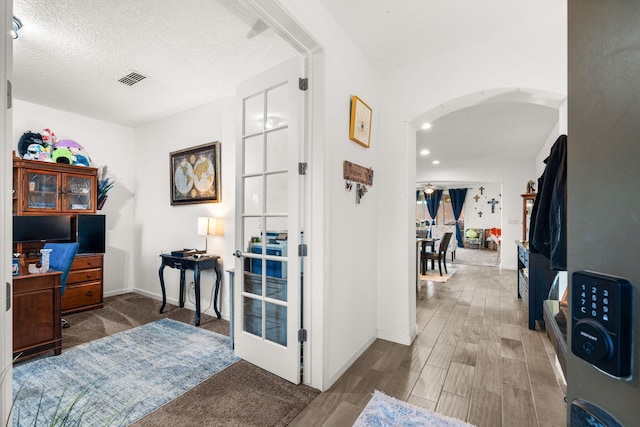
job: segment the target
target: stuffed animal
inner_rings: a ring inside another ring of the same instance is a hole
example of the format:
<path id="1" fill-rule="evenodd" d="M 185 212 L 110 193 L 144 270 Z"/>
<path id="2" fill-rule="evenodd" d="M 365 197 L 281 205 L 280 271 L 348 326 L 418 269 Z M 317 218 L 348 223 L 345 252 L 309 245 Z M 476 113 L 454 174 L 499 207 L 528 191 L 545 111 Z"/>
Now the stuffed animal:
<path id="1" fill-rule="evenodd" d="M 75 156 L 72 153 L 68 148 L 55 148 L 53 152 L 52 157 L 53 161 L 57 163 L 69 164 L 73 164 L 76 160 Z"/>
<path id="2" fill-rule="evenodd" d="M 66 148 L 72 153 L 75 158 L 73 165 L 86 166 L 91 166 L 91 160 L 89 154 L 80 144 L 75 141 L 68 139 L 58 141 L 55 145 L 55 148 Z"/>
<path id="3" fill-rule="evenodd" d="M 33 133 L 30 131 L 25 131 L 18 141 L 18 152 L 20 157 L 24 158 L 25 154 L 27 154 L 28 148 L 33 144 L 37 144 L 42 146 L 44 145 L 41 134 L 37 133 Z"/>
<path id="4" fill-rule="evenodd" d="M 41 145 L 36 143 L 37 144 L 32 144 L 28 146 L 27 151 L 22 158 L 29 160 L 36 160 L 49 162 L 53 161 L 51 157 L 49 149 Z"/>
<path id="5" fill-rule="evenodd" d="M 50 129 L 46 128 L 44 128 L 41 134 L 42 140 L 45 145 L 54 146 L 57 140 L 54 133 Z"/>
<path id="6" fill-rule="evenodd" d="M 74 153 L 74 149 L 70 149 L 70 150 L 75 157 L 76 159 L 74 163 L 73 162 L 74 165 L 90 167 L 90 158 L 84 155 L 79 152 Z M 81 152 L 83 152 L 82 149 Z"/>

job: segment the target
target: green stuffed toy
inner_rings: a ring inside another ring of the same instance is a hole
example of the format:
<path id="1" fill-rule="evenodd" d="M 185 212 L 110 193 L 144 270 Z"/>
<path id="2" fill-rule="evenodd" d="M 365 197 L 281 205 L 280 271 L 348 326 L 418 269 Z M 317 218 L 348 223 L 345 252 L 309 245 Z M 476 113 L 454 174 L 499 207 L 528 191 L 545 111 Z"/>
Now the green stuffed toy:
<path id="1" fill-rule="evenodd" d="M 57 163 L 68 164 L 73 164 L 75 161 L 75 157 L 71 151 L 67 148 L 56 148 L 53 152 L 52 157 L 53 161 Z"/>

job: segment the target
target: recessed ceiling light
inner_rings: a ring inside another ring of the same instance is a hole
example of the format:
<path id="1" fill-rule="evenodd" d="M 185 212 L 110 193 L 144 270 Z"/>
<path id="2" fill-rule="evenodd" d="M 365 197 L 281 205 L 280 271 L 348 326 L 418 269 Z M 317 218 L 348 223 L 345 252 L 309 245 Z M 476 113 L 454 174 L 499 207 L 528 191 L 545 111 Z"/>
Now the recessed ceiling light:
<path id="1" fill-rule="evenodd" d="M 432 164 L 436 165 L 441 163 L 440 162 L 439 160 L 435 160 L 431 162 L 433 163 Z"/>
<path id="2" fill-rule="evenodd" d="M 426 130 L 431 128 L 433 126 L 429 123 L 424 123 L 421 128 L 422 130 Z"/>
<path id="3" fill-rule="evenodd" d="M 420 154 L 424 156 L 428 155 L 429 153 L 430 155 L 430 151 L 426 149 L 424 149 L 420 151 Z"/>

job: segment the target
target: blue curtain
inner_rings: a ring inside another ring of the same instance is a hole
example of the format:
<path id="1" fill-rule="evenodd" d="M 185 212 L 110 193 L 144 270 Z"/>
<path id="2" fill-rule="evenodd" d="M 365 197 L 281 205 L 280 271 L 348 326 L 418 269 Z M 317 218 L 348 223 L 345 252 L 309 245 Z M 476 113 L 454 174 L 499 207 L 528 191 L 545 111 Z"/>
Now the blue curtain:
<path id="1" fill-rule="evenodd" d="M 440 201 L 442 196 L 443 190 L 434 190 L 434 192 L 430 195 L 425 194 L 426 201 L 428 210 L 431 217 L 433 219 L 433 223 L 435 223 L 436 218 L 439 207 Z"/>
<path id="2" fill-rule="evenodd" d="M 458 220 L 462 211 L 464 203 L 466 197 L 467 189 L 449 189 L 453 213 L 455 219 L 456 227 L 456 233 L 457 243 L 460 248 L 464 247 L 461 232 L 458 226 Z"/>
<path id="3" fill-rule="evenodd" d="M 416 190 L 416 206 L 420 200 L 420 196 L 421 190 Z M 417 214 L 416 216 L 416 221 L 417 219 Z"/>

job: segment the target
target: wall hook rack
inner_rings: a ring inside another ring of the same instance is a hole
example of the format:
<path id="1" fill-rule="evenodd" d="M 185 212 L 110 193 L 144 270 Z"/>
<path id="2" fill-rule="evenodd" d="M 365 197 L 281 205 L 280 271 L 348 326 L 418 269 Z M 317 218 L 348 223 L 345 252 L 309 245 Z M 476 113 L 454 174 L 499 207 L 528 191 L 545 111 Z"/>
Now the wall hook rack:
<path id="1" fill-rule="evenodd" d="M 365 195 L 368 190 L 366 186 L 363 184 L 357 184 L 356 191 L 356 204 L 360 204 L 360 202 L 361 198 Z"/>
<path id="2" fill-rule="evenodd" d="M 343 164 L 343 179 L 345 179 L 345 187 L 347 191 L 352 191 L 353 182 L 357 182 L 356 189 L 356 204 L 359 204 L 361 199 L 368 190 L 367 186 L 373 186 L 373 169 L 364 167 L 347 161 L 345 160 Z"/>

